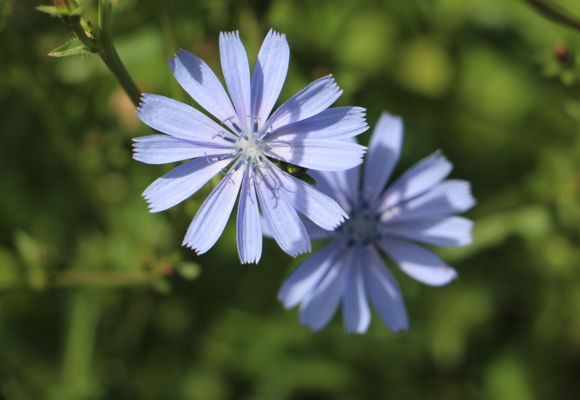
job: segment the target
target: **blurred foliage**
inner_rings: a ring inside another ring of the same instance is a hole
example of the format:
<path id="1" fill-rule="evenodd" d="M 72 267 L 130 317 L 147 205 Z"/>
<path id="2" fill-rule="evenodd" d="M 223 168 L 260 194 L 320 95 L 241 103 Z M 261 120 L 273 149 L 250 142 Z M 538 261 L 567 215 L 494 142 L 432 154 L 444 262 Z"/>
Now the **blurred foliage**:
<path id="1" fill-rule="evenodd" d="M 466 248 L 439 252 L 459 270 L 461 278 L 444 288 L 425 287 L 394 270 L 405 293 L 412 329 L 395 336 L 375 317 L 366 336 L 345 335 L 338 319 L 323 332 L 313 333 L 298 324 L 296 312 L 285 312 L 276 300 L 276 291 L 290 269 L 297 264 L 268 241 L 259 266 L 239 266 L 232 223 L 211 253 L 200 257 L 178 246 L 191 218 L 210 188 L 181 205 L 161 214 L 149 214 L 139 193 L 170 166 L 147 166 L 131 160 L 130 138 L 150 133 L 134 116 L 134 107 L 96 56 L 51 58 L 46 55 L 71 37 L 59 20 L 36 11 L 37 1 L 1 0 L 0 5 L 0 165 L 2 191 L 0 209 L 0 398 L 12 400 L 37 399 L 257 399 L 297 400 L 414 398 L 459 399 L 580 399 L 580 111 L 580 34 L 541 18 L 521 1 L 458 0 L 409 1 L 287 0 L 266 1 L 186 0 L 118 1 L 115 10 L 115 41 L 122 59 L 142 90 L 189 101 L 170 75 L 166 60 L 181 47 L 197 53 L 219 71 L 217 33 L 239 28 L 252 60 L 270 26 L 287 34 L 293 52 L 283 100 L 315 78 L 332 72 L 345 91 L 338 104 L 366 106 L 371 126 L 384 109 L 405 117 L 407 135 L 400 171 L 440 147 L 455 164 L 454 177 L 470 180 L 479 205 L 468 216 L 476 221 L 475 244 Z M 580 4 L 575 0 L 558 2 L 580 16 Z M 94 19 L 94 3 L 84 1 L 85 13 Z"/>

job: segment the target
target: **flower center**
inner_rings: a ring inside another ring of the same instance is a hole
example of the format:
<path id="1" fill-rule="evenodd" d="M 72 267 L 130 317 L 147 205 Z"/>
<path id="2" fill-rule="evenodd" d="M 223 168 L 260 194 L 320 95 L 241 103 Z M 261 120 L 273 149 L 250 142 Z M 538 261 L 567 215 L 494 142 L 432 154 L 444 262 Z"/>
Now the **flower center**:
<path id="1" fill-rule="evenodd" d="M 379 235 L 378 226 L 379 216 L 374 213 L 367 205 L 363 204 L 355 208 L 351 211 L 350 219 L 338 228 L 338 230 L 344 238 L 349 246 L 353 246 L 358 244 L 367 245 L 378 239 Z"/>
<path id="2" fill-rule="evenodd" d="M 239 156 L 243 161 L 250 162 L 257 164 L 261 163 L 263 160 L 263 155 L 265 147 L 262 141 L 258 139 L 258 135 L 254 132 L 249 133 L 251 134 L 244 134 L 240 137 L 236 143 L 236 150 Z"/>

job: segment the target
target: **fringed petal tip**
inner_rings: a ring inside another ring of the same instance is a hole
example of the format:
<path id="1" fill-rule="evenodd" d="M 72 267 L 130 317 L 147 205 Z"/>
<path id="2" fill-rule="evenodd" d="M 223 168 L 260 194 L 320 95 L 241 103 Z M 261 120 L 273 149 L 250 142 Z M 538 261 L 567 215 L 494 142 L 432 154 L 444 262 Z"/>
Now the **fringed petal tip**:
<path id="1" fill-rule="evenodd" d="M 465 211 L 469 210 L 470 209 L 477 204 L 477 202 L 472 192 L 472 186 L 470 182 L 468 181 L 461 180 L 459 181 L 464 183 L 466 192 L 465 193 L 465 203 L 463 204 Z"/>
<path id="2" fill-rule="evenodd" d="M 166 210 L 155 207 L 154 202 L 154 201 L 149 198 L 144 192 L 142 195 L 142 196 L 145 200 L 147 205 L 148 212 L 151 213 L 156 213 Z"/>
<path id="3" fill-rule="evenodd" d="M 310 242 L 307 247 L 302 248 L 295 251 L 291 251 L 289 252 L 285 250 L 284 251 L 289 255 L 294 258 L 295 258 L 303 254 L 306 254 L 311 252 L 311 247 Z"/>
<path id="4" fill-rule="evenodd" d="M 139 99 L 139 103 L 136 111 L 139 112 L 142 108 L 143 107 L 145 102 L 150 94 L 146 93 L 141 93 Z"/>
<path id="5" fill-rule="evenodd" d="M 453 170 L 453 165 L 445 155 L 441 149 L 437 149 L 432 155 L 433 159 L 431 160 L 433 164 L 437 164 L 439 163 L 444 164 L 448 166 L 449 170 Z"/>
<path id="6" fill-rule="evenodd" d="M 220 33 L 220 37 L 224 37 L 228 38 L 229 37 L 233 38 L 240 39 L 240 37 L 239 30 L 234 30 L 232 31 L 221 31 Z"/>
<path id="7" fill-rule="evenodd" d="M 323 83 L 328 86 L 326 87 L 329 89 L 334 89 L 335 91 L 340 93 L 339 96 L 343 93 L 342 89 L 341 89 L 336 80 L 336 79 L 333 74 L 329 74 L 319 78 L 318 80 L 314 81 L 315 82 Z"/>
<path id="8" fill-rule="evenodd" d="M 431 190 L 431 193 L 437 193 L 438 191 L 442 191 L 445 198 L 449 203 L 452 208 L 453 214 L 461 213 L 468 210 L 474 206 L 476 202 L 471 192 L 471 185 L 469 181 L 452 179 L 450 180 L 446 180 Z M 425 197 L 426 199 L 430 192 L 428 192 Z"/>
<path id="9" fill-rule="evenodd" d="M 250 259 L 245 260 L 241 258 L 239 260 L 240 264 L 244 265 L 257 264 L 258 264 L 261 258 L 259 255 L 258 257 L 254 257 Z"/>
<path id="10" fill-rule="evenodd" d="M 203 252 L 198 249 L 191 244 L 185 240 L 182 242 L 182 246 L 191 250 L 194 251 L 195 254 L 199 256 L 205 253 L 205 251 Z"/>
<path id="11" fill-rule="evenodd" d="M 272 36 L 277 39 L 286 39 L 286 34 L 278 32 L 274 28 L 270 28 L 268 32 L 267 36 Z"/>
<path id="12" fill-rule="evenodd" d="M 345 211 L 341 209 L 342 211 L 337 222 L 337 223 L 330 227 L 332 229 L 327 229 L 321 228 L 330 232 L 334 231 L 345 222 L 349 219 L 349 215 Z"/>

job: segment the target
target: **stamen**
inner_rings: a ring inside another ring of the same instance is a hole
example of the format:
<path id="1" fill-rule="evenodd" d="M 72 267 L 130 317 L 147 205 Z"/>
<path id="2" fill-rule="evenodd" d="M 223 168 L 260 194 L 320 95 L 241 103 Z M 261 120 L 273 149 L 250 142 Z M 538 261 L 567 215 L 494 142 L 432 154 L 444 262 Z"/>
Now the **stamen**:
<path id="1" fill-rule="evenodd" d="M 233 128 L 235 129 L 238 134 L 241 134 L 242 132 L 242 130 L 236 123 L 232 121 L 231 123 Z"/>
<path id="2" fill-rule="evenodd" d="M 253 132 L 257 133 L 258 132 L 259 122 L 259 117 L 257 116 L 250 116 L 250 117 L 253 122 Z"/>
<path id="3" fill-rule="evenodd" d="M 261 135 L 260 140 L 264 140 L 268 138 L 271 134 L 273 131 L 273 129 L 271 125 L 269 125 L 265 130 L 263 134 Z"/>
<path id="4" fill-rule="evenodd" d="M 228 154 L 211 156 L 205 155 L 204 157 L 208 163 L 211 162 L 215 162 L 224 160 L 231 157 L 235 156 L 235 153 L 230 153 Z"/>
<path id="5" fill-rule="evenodd" d="M 224 125 L 230 128 L 231 129 L 235 130 L 238 134 L 241 133 L 241 130 L 234 121 L 236 117 L 237 116 L 233 115 L 226 118 L 221 121 L 222 125 Z"/>
<path id="6" fill-rule="evenodd" d="M 237 171 L 242 165 L 243 163 L 239 158 L 234 164 L 233 168 L 232 166 L 232 171 Z"/>

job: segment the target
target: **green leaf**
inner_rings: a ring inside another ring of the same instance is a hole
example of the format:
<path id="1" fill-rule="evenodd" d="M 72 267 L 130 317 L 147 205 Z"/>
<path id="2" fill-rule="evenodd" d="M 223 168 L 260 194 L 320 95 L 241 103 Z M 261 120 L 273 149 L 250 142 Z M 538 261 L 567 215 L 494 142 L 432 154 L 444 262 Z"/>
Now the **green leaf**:
<path id="1" fill-rule="evenodd" d="M 59 57 L 74 56 L 78 55 L 80 56 L 93 54 L 78 38 L 74 38 L 69 41 L 51 51 L 48 55 L 54 57 Z"/>
<path id="2" fill-rule="evenodd" d="M 60 7 L 48 5 L 40 5 L 35 8 L 39 11 L 47 14 L 53 16 L 66 16 L 81 15 L 81 8 L 77 7 L 70 9 L 66 7 Z"/>

